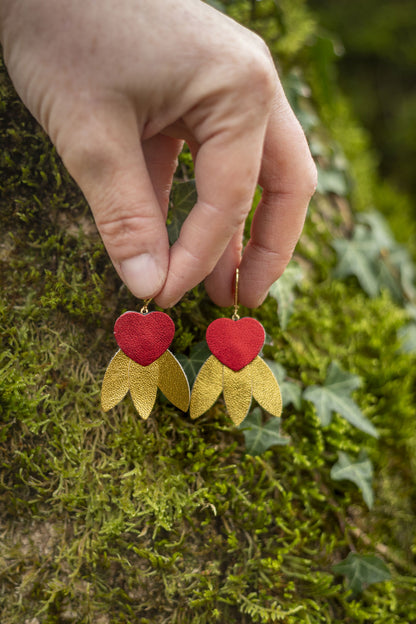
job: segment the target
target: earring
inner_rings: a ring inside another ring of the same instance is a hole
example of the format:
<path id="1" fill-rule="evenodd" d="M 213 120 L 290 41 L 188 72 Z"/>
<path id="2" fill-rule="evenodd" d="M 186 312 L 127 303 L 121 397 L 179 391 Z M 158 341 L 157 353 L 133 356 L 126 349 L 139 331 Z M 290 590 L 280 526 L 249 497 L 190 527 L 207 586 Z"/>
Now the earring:
<path id="1" fill-rule="evenodd" d="M 112 359 L 104 375 L 101 393 L 101 403 L 103 411 L 108 411 L 120 402 L 129 391 L 135 407 L 140 416 L 144 419 L 148 418 L 154 406 L 158 387 L 171 403 L 183 411 L 188 411 L 190 396 L 189 383 L 181 365 L 168 348 L 173 340 L 175 329 L 173 321 L 167 314 L 157 311 L 149 312 L 148 307 L 150 300 L 146 300 L 140 312 L 128 311 L 121 315 L 115 322 L 114 333 L 119 349 Z"/>
<path id="2" fill-rule="evenodd" d="M 237 267 L 235 276 L 234 299 L 234 312 L 231 319 L 221 318 L 213 321 L 207 328 L 206 341 L 212 354 L 202 366 L 193 385 L 190 404 L 190 416 L 194 419 L 206 412 L 217 400 L 222 392 L 228 413 L 235 425 L 239 425 L 247 416 L 253 397 L 267 412 L 279 418 L 282 410 L 282 402 L 280 388 L 270 368 L 259 355 L 265 340 L 265 330 L 259 321 L 250 317 L 240 318 L 238 314 L 239 305 L 238 300 L 239 271 Z"/>

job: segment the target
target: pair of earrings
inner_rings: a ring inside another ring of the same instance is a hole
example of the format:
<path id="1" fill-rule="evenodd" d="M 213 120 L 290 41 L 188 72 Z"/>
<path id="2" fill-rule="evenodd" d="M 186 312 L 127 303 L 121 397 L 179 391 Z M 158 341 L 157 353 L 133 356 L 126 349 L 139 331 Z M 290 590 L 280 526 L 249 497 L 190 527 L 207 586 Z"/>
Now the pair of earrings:
<path id="1" fill-rule="evenodd" d="M 108 411 L 120 402 L 129 391 L 135 407 L 141 417 L 147 420 L 154 406 L 158 387 L 171 403 L 183 411 L 189 410 L 192 419 L 199 417 L 212 407 L 222 393 L 228 413 L 234 424 L 239 425 L 247 416 L 253 397 L 264 410 L 279 418 L 282 410 L 282 400 L 279 386 L 270 368 L 259 355 L 265 341 L 265 330 L 258 320 L 248 317 L 240 318 L 238 314 L 238 288 L 239 272 L 237 268 L 234 292 L 234 312 L 232 318 L 215 319 L 207 328 L 206 341 L 212 355 L 203 364 L 196 378 L 191 392 L 184 370 L 169 348 L 174 336 L 175 328 L 172 319 L 165 313 L 157 311 L 149 312 L 147 299 L 139 312 L 127 311 L 116 320 L 114 333 L 119 349 L 107 368 L 102 385 L 101 402 L 103 410 Z"/>

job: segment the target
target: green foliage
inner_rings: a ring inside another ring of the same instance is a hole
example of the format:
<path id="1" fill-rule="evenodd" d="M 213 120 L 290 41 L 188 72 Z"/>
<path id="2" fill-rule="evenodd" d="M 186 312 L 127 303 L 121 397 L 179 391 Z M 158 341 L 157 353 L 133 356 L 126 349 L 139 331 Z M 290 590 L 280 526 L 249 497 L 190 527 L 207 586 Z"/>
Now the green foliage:
<path id="1" fill-rule="evenodd" d="M 406 352 L 416 352 L 416 323 L 412 323 L 404 327 L 400 335 L 402 342 L 402 349 Z"/>
<path id="2" fill-rule="evenodd" d="M 278 381 L 282 396 L 282 401 L 283 407 L 292 404 L 298 411 L 301 407 L 301 402 L 302 390 L 299 384 L 287 379 L 286 369 L 275 361 L 266 359 L 265 361 L 271 369 L 277 380 Z"/>
<path id="3" fill-rule="evenodd" d="M 349 275 L 355 275 L 359 281 L 361 286 L 367 294 L 374 297 L 379 293 L 379 285 L 377 279 L 376 268 L 380 250 L 368 230 L 363 226 L 359 225 L 355 227 L 353 238 L 350 240 L 341 239 L 334 241 L 334 246 L 338 254 L 339 261 L 334 273 L 334 277 L 343 278 Z"/>
<path id="4" fill-rule="evenodd" d="M 333 244 L 338 254 L 338 263 L 334 271 L 334 276 L 341 279 L 355 274 L 361 286 L 369 296 L 375 297 L 384 289 L 389 290 L 392 296 L 400 301 L 414 298 L 416 293 L 414 282 L 415 276 L 414 264 L 407 250 L 396 242 L 383 217 L 379 214 L 373 212 L 360 215 L 358 223 L 350 240 L 342 239 L 335 240 Z"/>
<path id="5" fill-rule="evenodd" d="M 171 207 L 167 229 L 168 229 L 169 241 L 171 245 L 175 242 L 179 235 L 180 230 L 184 221 L 197 200 L 197 195 L 195 181 L 187 181 L 174 183 L 171 195 Z"/>
<path id="6" fill-rule="evenodd" d="M 300 284 L 303 278 L 303 272 L 299 265 L 292 261 L 288 266 L 283 274 L 270 288 L 269 293 L 276 300 L 278 304 L 277 312 L 282 330 L 286 329 L 291 315 L 293 311 L 295 298 L 294 291 L 296 287 Z"/>
<path id="7" fill-rule="evenodd" d="M 317 191 L 322 194 L 330 193 L 334 193 L 340 196 L 344 196 L 348 195 L 348 184 L 344 172 L 337 169 L 321 169 L 318 165 L 318 180 Z"/>
<path id="8" fill-rule="evenodd" d="M 211 354 L 206 342 L 204 341 L 193 345 L 188 358 L 181 353 L 178 357 L 187 377 L 191 388 L 199 371 L 202 366 Z"/>
<path id="9" fill-rule="evenodd" d="M 355 483 L 362 493 L 367 506 L 372 509 L 374 501 L 374 493 L 372 487 L 373 467 L 371 462 L 365 452 L 362 451 L 355 462 L 347 453 L 340 451 L 338 454 L 338 462 L 332 466 L 330 475 L 333 480 L 349 480 Z"/>
<path id="10" fill-rule="evenodd" d="M 225 12 L 225 10 L 224 3 L 219 0 L 207 0 L 207 3 L 214 7 L 216 9 L 220 11 Z"/>
<path id="11" fill-rule="evenodd" d="M 289 443 L 289 439 L 281 435 L 280 428 L 280 419 L 274 417 L 269 419 L 267 423 L 263 424 L 262 411 L 260 408 L 254 408 L 239 427 L 243 431 L 244 435 L 246 448 L 248 453 L 253 456 L 260 455 L 272 446 L 281 445 L 285 445 Z"/>
<path id="12" fill-rule="evenodd" d="M 369 129 L 379 150 L 383 172 L 414 194 L 414 157 L 416 141 L 414 130 L 415 93 L 414 78 L 416 59 L 416 44 L 412 35 L 416 25 L 413 0 L 368 0 L 364 15 L 359 4 L 343 0 L 332 2 L 328 0 L 310 0 L 309 5 L 315 9 L 319 22 L 336 36 L 339 42 L 338 80 L 348 94 L 360 118 Z"/>
<path id="13" fill-rule="evenodd" d="M 401 73 L 394 71 L 387 80 L 385 64 L 380 72 L 365 66 L 373 61 L 366 51 L 360 50 L 361 58 L 350 58 L 351 66 L 345 66 L 343 60 L 344 48 L 341 41 L 347 34 L 347 46 L 358 31 L 371 38 L 374 31 L 373 24 L 370 29 L 361 18 L 357 21 L 355 11 L 361 12 L 361 8 L 346 1 L 336 3 L 325 0 L 309 0 L 310 5 L 317 8 L 319 17 L 323 24 L 335 27 L 329 32 L 319 28 L 307 50 L 308 62 L 304 63 L 309 84 L 318 107 L 321 121 L 331 128 L 331 138 L 337 142 L 332 145 L 341 148 L 341 155 L 348 160 L 348 194 L 356 209 L 368 211 L 375 208 L 387 217 L 397 240 L 408 244 L 410 250 L 415 249 L 416 233 L 414 218 L 414 202 L 377 173 L 380 155 L 375 152 L 368 132 L 364 130 L 353 114 L 351 105 L 339 88 L 339 67 L 341 66 L 341 77 L 349 82 L 348 93 L 356 101 L 361 98 L 367 102 L 376 99 L 379 106 L 394 106 L 395 99 L 391 97 L 391 85 Z M 413 160 L 403 151 L 404 139 L 398 139 L 399 152 L 392 159 L 393 149 L 383 149 L 384 157 L 389 160 L 391 170 L 396 169 L 396 181 L 404 170 L 414 170 Z M 386 132 L 386 124 L 393 121 L 385 111 L 372 128 L 383 142 L 399 136 L 396 132 Z M 379 9 L 389 4 L 391 0 L 386 0 L 381 3 L 371 0 L 371 5 L 366 12 L 366 19 L 371 21 L 379 16 Z M 399 97 L 399 106 L 409 106 L 410 97 Z M 327 162 L 322 163 L 322 153 L 317 153 L 319 167 L 324 163 L 327 171 Z M 386 87 L 390 92 L 380 99 L 379 94 Z M 372 79 L 382 80 L 376 89 L 372 84 Z M 405 116 L 394 116 L 401 124 Z M 315 140 L 313 136 L 310 144 L 314 151 Z M 392 49 L 397 58 L 396 44 Z M 328 153 L 328 137 L 325 141 Z M 407 129 L 407 138 L 412 135 Z M 330 167 L 331 172 L 338 168 Z M 413 173 L 408 180 L 413 180 Z M 404 0 L 402 6 L 408 2 Z"/>
<path id="14" fill-rule="evenodd" d="M 315 406 L 319 418 L 323 426 L 327 426 L 330 424 L 333 412 L 339 413 L 349 422 L 357 428 L 375 437 L 379 437 L 377 431 L 372 424 L 363 414 L 355 402 L 351 399 L 350 394 L 361 385 L 361 381 L 359 377 L 342 370 L 336 362 L 332 362 L 328 368 L 325 383 L 321 386 L 314 385 L 307 388 L 303 394 L 304 399 L 312 402 Z"/>
<path id="15" fill-rule="evenodd" d="M 381 559 L 373 555 L 360 555 L 356 553 L 349 553 L 346 559 L 333 567 L 333 569 L 336 573 L 344 575 L 347 578 L 349 586 L 354 594 L 360 594 L 369 585 L 389 580 L 391 576 L 389 569 Z"/>

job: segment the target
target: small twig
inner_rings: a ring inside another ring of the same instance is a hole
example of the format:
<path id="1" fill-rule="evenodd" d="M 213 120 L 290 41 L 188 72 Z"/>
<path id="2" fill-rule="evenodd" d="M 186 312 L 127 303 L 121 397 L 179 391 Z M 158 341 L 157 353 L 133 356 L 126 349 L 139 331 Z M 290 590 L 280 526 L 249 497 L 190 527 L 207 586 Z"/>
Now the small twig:
<path id="1" fill-rule="evenodd" d="M 370 537 L 361 529 L 357 527 L 348 527 L 350 531 L 356 538 L 361 540 L 366 546 L 372 546 L 378 553 L 398 567 L 413 575 L 416 575 L 416 567 L 410 563 L 405 561 L 395 554 L 384 544 L 380 543 L 374 544 Z"/>

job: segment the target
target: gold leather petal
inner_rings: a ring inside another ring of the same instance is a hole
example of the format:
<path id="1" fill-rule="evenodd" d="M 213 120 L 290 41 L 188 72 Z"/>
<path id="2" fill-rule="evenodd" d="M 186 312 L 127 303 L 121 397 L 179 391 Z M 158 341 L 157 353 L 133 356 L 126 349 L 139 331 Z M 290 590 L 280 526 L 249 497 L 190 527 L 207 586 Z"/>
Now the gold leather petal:
<path id="1" fill-rule="evenodd" d="M 202 366 L 195 380 L 192 390 L 190 404 L 190 415 L 193 420 L 200 416 L 213 406 L 222 391 L 223 377 L 222 372 L 223 366 L 215 356 L 211 355 Z"/>
<path id="2" fill-rule="evenodd" d="M 129 374 L 129 384 L 130 392 L 134 405 L 140 416 L 144 419 L 148 418 L 153 408 L 156 399 L 159 374 L 159 361 L 157 360 L 147 366 L 142 366 L 130 359 Z"/>
<path id="3" fill-rule="evenodd" d="M 174 405 L 184 412 L 188 410 L 190 398 L 190 392 L 188 380 L 181 365 L 171 352 L 167 349 L 158 360 L 159 364 L 159 375 L 158 386 L 167 399 Z"/>
<path id="4" fill-rule="evenodd" d="M 223 393 L 226 406 L 229 415 L 235 425 L 239 425 L 247 415 L 251 404 L 252 394 L 252 383 L 250 373 L 250 365 L 236 372 L 226 366 L 223 367 Z"/>
<path id="5" fill-rule="evenodd" d="M 253 389 L 253 396 L 259 405 L 269 413 L 277 417 L 281 417 L 282 407 L 282 399 L 280 389 L 277 381 L 272 371 L 264 360 L 257 356 L 248 366 L 251 373 Z"/>
<path id="6" fill-rule="evenodd" d="M 101 395 L 101 405 L 104 412 L 108 411 L 120 402 L 128 392 L 129 386 L 129 379 L 128 372 L 130 360 L 120 349 L 114 356 L 107 367 L 102 384 Z"/>

